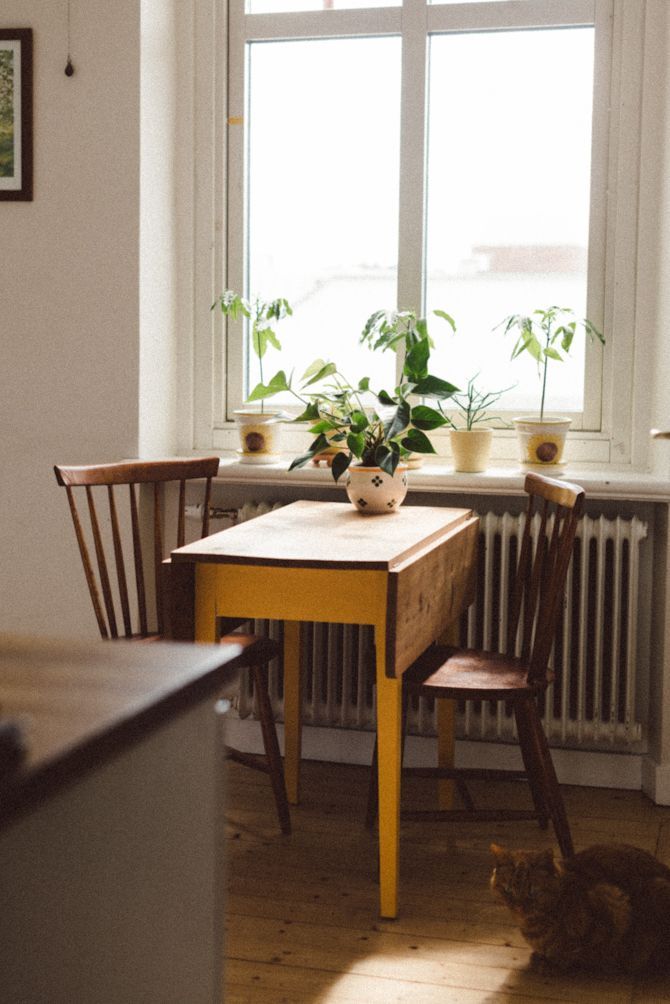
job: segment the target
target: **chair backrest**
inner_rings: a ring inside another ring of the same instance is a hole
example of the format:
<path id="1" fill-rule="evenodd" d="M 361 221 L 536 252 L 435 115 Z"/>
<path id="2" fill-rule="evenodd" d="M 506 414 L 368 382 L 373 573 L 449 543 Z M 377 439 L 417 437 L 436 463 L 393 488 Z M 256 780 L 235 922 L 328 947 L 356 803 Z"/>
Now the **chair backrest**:
<path id="1" fill-rule="evenodd" d="M 121 608 L 122 637 L 149 636 L 153 619 L 159 634 L 163 633 L 162 561 L 167 551 L 185 544 L 186 481 L 205 480 L 199 529 L 201 538 L 208 534 L 211 483 L 218 470 L 219 457 L 128 462 L 72 467 L 58 466 L 54 468 L 58 484 L 65 488 L 88 587 L 102 638 L 118 638 L 117 605 Z M 155 619 L 147 610 L 148 599 L 145 581 L 146 557 L 143 553 L 143 536 L 137 485 L 153 485 L 152 516 L 152 543 L 147 549 L 153 552 L 153 570 L 155 586 Z M 124 535 L 132 540 L 132 560 L 134 568 L 134 588 L 137 604 L 137 629 L 133 631 L 131 612 L 131 592 L 126 575 L 123 541 Z M 165 485 L 170 482 L 178 483 L 179 491 L 176 506 L 176 533 L 169 535 L 166 531 Z M 128 485 L 129 521 L 122 503 L 118 507 L 119 493 L 125 494 Z M 97 579 L 86 539 L 92 543 L 98 575 Z M 78 510 L 76 495 L 83 503 L 82 494 L 86 496 L 86 507 Z M 112 587 L 114 572 L 117 589 Z M 99 511 L 95 498 L 102 503 Z"/>
<path id="2" fill-rule="evenodd" d="M 568 569 L 578 523 L 583 513 L 585 493 L 579 486 L 528 472 L 523 488 L 529 497 L 509 611 L 506 654 L 518 654 L 530 664 L 529 679 L 542 680 L 546 675 L 548 662 L 555 636 L 563 600 Z"/>

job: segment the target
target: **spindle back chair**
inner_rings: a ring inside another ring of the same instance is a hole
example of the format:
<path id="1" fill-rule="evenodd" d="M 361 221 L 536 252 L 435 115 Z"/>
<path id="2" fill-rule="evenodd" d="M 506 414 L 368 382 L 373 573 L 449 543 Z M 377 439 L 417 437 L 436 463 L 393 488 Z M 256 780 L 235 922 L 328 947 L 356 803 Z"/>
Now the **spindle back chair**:
<path id="1" fill-rule="evenodd" d="M 186 541 L 186 486 L 191 481 L 204 481 L 204 495 L 199 530 L 199 537 L 208 535 L 211 483 L 218 470 L 218 457 L 205 458 L 125 462 L 74 467 L 58 466 L 54 468 L 58 483 L 66 489 L 72 519 L 90 596 L 101 637 L 116 639 L 121 632 L 126 638 L 162 635 L 165 631 L 165 602 L 162 560 L 171 549 L 183 546 Z M 126 567 L 128 555 L 124 554 L 121 507 L 123 503 L 120 496 L 126 492 L 132 544 L 132 572 L 137 605 L 135 627 L 131 613 L 131 594 Z M 144 552 L 139 490 L 142 485 L 152 487 L 152 514 L 151 557 Z M 170 483 L 178 487 L 175 535 L 171 541 L 166 531 L 165 486 Z M 77 503 L 78 488 L 84 496 L 88 519 L 88 534 L 85 529 L 85 518 Z M 148 601 L 148 568 L 154 582 L 153 612 Z M 96 488 L 103 490 L 106 500 L 96 497 Z M 104 530 L 104 523 L 108 523 L 108 534 Z"/>
<path id="2" fill-rule="evenodd" d="M 172 598 L 166 584 L 166 554 L 186 543 L 186 491 L 188 483 L 199 482 L 205 485 L 196 510 L 200 512 L 199 526 L 195 528 L 195 538 L 208 536 L 212 478 L 218 473 L 219 457 L 188 459 L 136 461 L 73 467 L 55 466 L 56 479 L 65 489 L 88 588 L 102 639 L 159 640 L 169 632 Z M 275 640 L 237 633 L 221 636 L 221 642 L 231 641 L 243 646 L 245 658 L 241 665 L 250 670 L 265 753 L 263 757 L 226 747 L 226 757 L 269 775 L 282 831 L 287 835 L 292 830 L 280 752 L 268 689 L 268 662 L 280 655 L 280 646 Z M 152 486 L 150 562 L 143 549 L 143 511 L 139 496 L 141 486 Z M 137 601 L 137 631 L 133 630 L 132 604 L 124 548 L 124 529 L 131 534 L 134 588 Z M 152 607 L 147 587 L 147 567 L 152 564 L 155 601 Z M 166 486 L 172 482 L 176 487 L 176 514 L 166 498 Z M 128 515 L 123 519 L 119 497 L 127 489 Z M 176 531 L 171 537 L 165 529 L 171 515 L 176 516 Z M 82 493 L 86 499 L 83 507 L 78 507 L 76 497 Z M 102 504 L 100 508 L 96 492 L 102 492 Z"/>
<path id="3" fill-rule="evenodd" d="M 514 711 L 524 770 L 468 769 L 449 766 L 407 769 L 411 773 L 455 780 L 465 809 L 418 810 L 402 813 L 406 818 L 458 820 L 477 819 L 484 821 L 535 818 L 545 828 L 551 818 L 561 850 L 566 857 L 574 852 L 570 830 L 548 745 L 536 702 L 554 679 L 547 666 L 558 629 L 567 575 L 579 521 L 583 513 L 585 494 L 580 487 L 531 472 L 526 475 L 524 489 L 527 495 L 526 515 L 509 601 L 508 628 L 497 652 L 435 644 L 421 655 L 403 676 L 404 712 L 410 696 L 444 700 L 503 701 Z M 498 809 L 477 809 L 465 783 L 467 778 L 491 780 L 524 779 L 529 782 L 534 810 Z M 366 823 L 373 825 L 377 810 L 376 769 L 372 771 Z"/>

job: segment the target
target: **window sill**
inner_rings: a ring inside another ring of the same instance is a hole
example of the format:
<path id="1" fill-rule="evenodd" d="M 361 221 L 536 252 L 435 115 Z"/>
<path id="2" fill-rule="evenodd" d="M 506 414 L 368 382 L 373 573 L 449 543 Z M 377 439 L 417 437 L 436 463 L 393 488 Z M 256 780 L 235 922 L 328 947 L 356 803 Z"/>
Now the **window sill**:
<path id="1" fill-rule="evenodd" d="M 426 462 L 421 468 L 410 470 L 410 489 L 428 493 L 444 494 L 468 492 L 477 495 L 520 495 L 523 491 L 523 473 L 517 464 L 498 465 L 481 474 L 456 473 L 450 464 Z M 584 488 L 589 499 L 624 499 L 630 501 L 670 501 L 670 480 L 625 468 L 617 469 L 574 464 L 566 467 L 559 477 L 575 482 Z M 264 465 L 240 463 L 235 456 L 222 455 L 217 479 L 220 483 L 243 485 L 302 487 L 325 489 L 331 488 L 339 493 L 343 487 L 335 483 L 328 468 L 309 466 L 292 471 L 287 470 L 293 456 L 287 454 L 279 463 Z"/>

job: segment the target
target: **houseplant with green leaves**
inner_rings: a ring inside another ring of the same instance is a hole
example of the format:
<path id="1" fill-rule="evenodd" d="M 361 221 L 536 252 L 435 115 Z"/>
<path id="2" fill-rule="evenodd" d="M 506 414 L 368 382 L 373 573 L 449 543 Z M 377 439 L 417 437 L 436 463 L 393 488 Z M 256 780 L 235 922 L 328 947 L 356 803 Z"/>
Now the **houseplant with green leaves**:
<path id="1" fill-rule="evenodd" d="M 606 339 L 593 322 L 586 318 L 578 318 L 571 308 L 554 306 L 533 310 L 529 315 L 512 314 L 495 327 L 503 329 L 505 335 L 512 332 L 518 335 L 510 356 L 513 360 L 527 353 L 536 361 L 540 383 L 539 416 L 521 417 L 513 419 L 519 437 L 520 459 L 524 467 L 547 467 L 554 472 L 562 466 L 565 440 L 571 420 L 565 417 L 547 416 L 546 408 L 549 368 L 551 364 L 565 361 L 569 357 L 577 334 L 581 331 L 590 339 L 604 345 Z"/>
<path id="2" fill-rule="evenodd" d="M 246 298 L 233 290 L 227 289 L 213 302 L 211 310 L 219 308 L 224 316 L 234 321 L 244 316 L 249 322 L 249 343 L 252 351 L 258 359 L 260 382 L 250 394 L 244 407 L 235 410 L 235 417 L 240 433 L 241 448 L 239 461 L 249 463 L 275 463 L 279 458 L 279 432 L 284 415 L 282 411 L 268 411 L 265 407 L 264 396 L 255 394 L 258 387 L 264 387 L 264 359 L 270 347 L 281 351 L 281 345 L 276 330 L 279 323 L 294 312 L 285 297 L 266 301 L 260 297 Z M 260 407 L 253 407 L 253 401 L 260 401 Z"/>
<path id="3" fill-rule="evenodd" d="M 460 472 L 477 473 L 484 471 L 488 466 L 492 443 L 492 427 L 507 428 L 506 424 L 500 419 L 490 414 L 490 410 L 510 388 L 492 391 L 483 390 L 475 384 L 479 374 L 469 379 L 465 391 L 454 393 L 451 402 L 455 409 L 450 416 L 450 442 L 455 470 Z"/>
<path id="4" fill-rule="evenodd" d="M 431 350 L 436 346 L 428 328 L 429 321 L 427 317 L 421 317 L 413 310 L 398 310 L 380 309 L 371 314 L 367 320 L 360 336 L 360 342 L 366 345 L 373 351 L 392 351 L 403 360 L 402 373 L 403 377 L 409 378 L 417 376 L 414 360 L 417 356 L 417 346 L 422 345 L 421 353 L 424 376 L 422 385 L 424 397 L 431 396 L 430 386 L 437 387 L 439 392 L 439 378 L 432 376 L 428 377 Z M 451 314 L 441 309 L 435 309 L 432 314 L 446 322 L 452 333 L 456 333 L 456 324 Z M 423 455 L 417 451 L 407 458 L 408 467 L 420 467 L 423 462 Z M 441 410 L 440 402 L 446 398 L 438 396 L 437 403 Z"/>
<path id="5" fill-rule="evenodd" d="M 332 457 L 331 470 L 335 482 L 346 474 L 347 488 L 350 499 L 360 511 L 368 513 L 390 512 L 397 508 L 407 491 L 406 460 L 413 453 L 428 454 L 436 453 L 428 433 L 449 423 L 441 406 L 458 388 L 428 372 L 429 346 L 426 338 L 418 338 L 404 358 L 402 381 L 392 392 L 372 389 L 369 376 L 354 383 L 349 381 L 334 363 L 318 360 L 311 365 L 296 384 L 293 377 L 280 370 L 264 388 L 256 388 L 254 394 L 265 397 L 288 392 L 302 403 L 302 411 L 295 421 L 309 423 L 309 431 L 313 438 L 306 452 L 292 460 L 290 470 L 302 467 L 335 446 L 339 451 Z M 423 402 L 414 403 L 419 398 L 433 399 L 437 408 Z"/>

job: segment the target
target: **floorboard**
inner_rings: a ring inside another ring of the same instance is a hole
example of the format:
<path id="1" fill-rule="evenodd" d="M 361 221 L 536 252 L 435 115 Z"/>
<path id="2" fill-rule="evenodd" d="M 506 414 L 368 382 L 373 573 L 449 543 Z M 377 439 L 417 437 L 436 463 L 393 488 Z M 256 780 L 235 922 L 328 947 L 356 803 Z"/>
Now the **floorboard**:
<path id="1" fill-rule="evenodd" d="M 229 1004 L 304 1004 L 312 1002 L 439 1004 L 520 1004 L 579 1001 L 588 1004 L 663 1004 L 670 1001 L 668 980 L 546 974 L 530 966 L 530 951 L 506 910 L 493 899 L 488 886 L 491 864 L 488 847 L 492 841 L 509 847 L 542 848 L 555 846 L 552 830 L 541 831 L 534 821 L 484 824 L 402 822 L 400 914 L 396 922 L 379 919 L 376 874 L 376 837 L 363 827 L 368 772 L 361 767 L 305 762 L 301 805 L 292 809 L 293 833 L 288 838 L 280 834 L 267 779 L 238 765 L 229 764 L 226 824 L 227 881 L 224 1000 Z M 670 865 L 670 808 L 657 807 L 641 793 L 565 787 L 564 793 L 577 851 L 595 842 L 625 841 L 650 850 Z M 409 805 L 430 804 L 431 781 L 409 779 L 403 791 Z M 493 790 L 509 806 L 524 805 L 527 795 L 523 784 L 510 784 Z M 481 785 L 472 788 L 479 804 L 491 801 L 491 786 Z"/>

